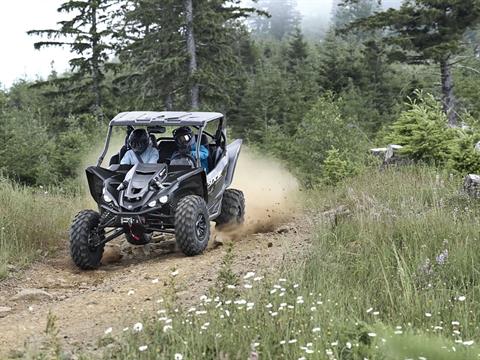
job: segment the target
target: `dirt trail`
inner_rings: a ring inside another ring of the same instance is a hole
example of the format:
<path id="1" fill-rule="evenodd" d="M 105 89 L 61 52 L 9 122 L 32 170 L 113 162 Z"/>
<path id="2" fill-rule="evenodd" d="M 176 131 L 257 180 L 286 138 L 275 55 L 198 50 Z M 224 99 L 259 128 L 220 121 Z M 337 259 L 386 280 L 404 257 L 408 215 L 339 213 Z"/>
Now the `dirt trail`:
<path id="1" fill-rule="evenodd" d="M 176 250 L 171 238 L 148 247 L 132 249 L 124 246 L 121 242 L 109 246 L 104 257 L 104 264 L 98 271 L 84 272 L 77 270 L 71 262 L 65 248 L 57 258 L 35 264 L 26 271 L 14 275 L 0 283 L 0 305 L 13 308 L 3 316 L 0 312 L 0 358 L 11 357 L 16 353 L 25 355 L 25 348 L 32 352 L 42 346 L 48 314 L 56 316 L 62 348 L 71 350 L 95 351 L 98 345 L 97 340 L 103 336 L 106 328 L 113 327 L 112 336 L 119 335 L 124 327 L 131 327 L 134 323 L 151 314 L 164 294 L 166 285 L 173 269 L 177 269 L 176 284 L 177 295 L 183 304 L 196 302 L 215 282 L 225 249 L 220 244 L 232 239 L 235 245 L 234 271 L 241 274 L 251 271 L 266 275 L 283 262 L 286 256 L 296 257 L 307 248 L 311 223 L 291 207 L 292 201 L 291 196 L 296 196 L 296 182 L 285 170 L 271 162 L 254 158 L 248 154 L 244 154 L 237 170 L 237 187 L 245 190 L 249 215 L 246 227 L 224 234 L 212 234 L 209 249 L 202 255 L 188 259 Z M 40 289 L 49 293 L 41 298 L 12 300 L 22 289 Z M 261 184 L 270 184 L 266 188 Z M 297 212 L 297 217 L 291 215 Z"/>

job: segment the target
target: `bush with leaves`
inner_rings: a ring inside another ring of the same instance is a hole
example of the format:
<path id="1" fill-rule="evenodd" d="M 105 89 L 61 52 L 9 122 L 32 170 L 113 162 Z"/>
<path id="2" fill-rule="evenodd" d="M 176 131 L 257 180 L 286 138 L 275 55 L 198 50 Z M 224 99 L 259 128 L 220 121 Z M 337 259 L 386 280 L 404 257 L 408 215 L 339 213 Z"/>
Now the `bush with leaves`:
<path id="1" fill-rule="evenodd" d="M 327 152 L 326 157 L 323 163 L 322 173 L 324 183 L 328 185 L 335 185 L 339 182 L 347 177 L 351 172 L 351 170 L 348 163 L 341 154 L 338 149 L 333 148 Z"/>
<path id="2" fill-rule="evenodd" d="M 333 148 L 338 149 L 348 164 L 361 164 L 364 159 L 367 147 L 367 140 L 364 134 L 357 124 L 348 119 L 344 118 L 341 114 L 340 106 L 342 99 L 336 99 L 333 94 L 329 93 L 321 97 L 318 101 L 306 115 L 298 128 L 296 136 L 294 140 L 295 156 L 295 162 L 299 172 L 306 186 L 313 186 L 321 182 L 322 176 L 322 168 L 320 164 L 324 163 L 329 151 Z"/>
<path id="3" fill-rule="evenodd" d="M 466 131 L 458 130 L 458 138 L 456 139 L 454 149 L 449 160 L 448 167 L 461 175 L 465 175 L 469 173 L 473 173 L 477 174 L 480 173 L 480 153 L 475 149 L 475 145 L 480 139 L 480 133 L 475 131 Z"/>
<path id="4" fill-rule="evenodd" d="M 416 99 L 411 99 L 407 110 L 401 113 L 398 119 L 392 125 L 390 129 L 391 131 L 386 137 L 386 142 L 397 144 L 403 146 L 402 153 L 406 155 L 411 159 L 415 161 L 423 161 L 441 166 L 446 165 L 448 161 L 452 156 L 455 150 L 455 146 L 456 130 L 447 126 L 447 118 L 439 103 L 431 94 L 424 94 L 418 91 Z"/>
<path id="5" fill-rule="evenodd" d="M 324 181 L 322 166 L 332 148 L 337 149 L 339 155 L 348 165 L 348 173 L 355 173 L 357 165 L 363 163 L 368 146 L 366 137 L 358 126 L 353 122 L 344 118 L 341 114 L 340 106 L 342 100 L 335 98 L 332 93 L 327 93 L 317 101 L 315 105 L 310 109 L 296 129 L 287 130 L 277 125 L 268 126 L 265 131 L 263 142 L 260 146 L 263 150 L 272 154 L 286 162 L 289 167 L 306 187 L 314 187 Z M 332 154 L 330 160 L 333 161 Z"/>

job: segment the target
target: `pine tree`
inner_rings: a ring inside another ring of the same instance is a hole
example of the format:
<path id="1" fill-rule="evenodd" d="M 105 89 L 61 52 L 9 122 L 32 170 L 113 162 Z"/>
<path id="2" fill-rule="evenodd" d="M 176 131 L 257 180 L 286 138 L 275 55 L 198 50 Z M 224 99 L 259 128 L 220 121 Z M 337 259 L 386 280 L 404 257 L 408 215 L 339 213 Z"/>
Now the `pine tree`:
<path id="1" fill-rule="evenodd" d="M 187 57 L 184 36 L 181 31 L 184 23 L 184 6 L 173 0 L 132 0 L 125 9 L 123 31 L 120 35 L 121 45 L 118 53 L 120 61 L 124 66 L 124 70 L 115 80 L 125 98 L 134 100 L 130 106 L 145 108 L 172 110 L 176 103 L 181 104 L 185 103 L 187 75 L 186 71 Z"/>
<path id="2" fill-rule="evenodd" d="M 217 104 L 225 109 L 231 104 L 230 94 L 235 94 L 239 79 L 242 75 L 241 47 L 246 44 L 244 27 L 238 20 L 247 16 L 256 9 L 242 7 L 239 0 L 232 1 L 222 0 L 185 0 L 180 2 L 173 0 L 132 0 L 127 8 L 125 30 L 122 35 L 124 45 L 120 52 L 120 58 L 126 67 L 126 73 L 116 81 L 129 85 L 122 88 L 127 91 L 133 87 L 140 96 L 139 101 L 155 107 L 159 107 L 158 100 L 162 101 L 162 107 L 169 109 L 176 107 L 196 109 L 207 107 Z"/>
<path id="3" fill-rule="evenodd" d="M 242 83 L 246 81 L 242 62 L 242 47 L 249 46 L 248 34 L 242 21 L 256 11 L 254 8 L 246 8 L 241 5 L 242 0 L 195 0 L 193 5 L 194 15 L 193 29 L 195 33 L 196 45 L 195 49 L 198 66 L 198 72 L 193 80 L 198 82 L 201 103 L 202 107 L 215 106 L 223 111 L 230 107 L 234 100 L 232 96 L 239 92 Z"/>
<path id="4" fill-rule="evenodd" d="M 332 7 L 332 18 L 334 27 L 341 28 L 350 23 L 370 16 L 381 9 L 381 7 L 378 0 L 360 0 L 353 2 L 345 2 L 341 0 L 334 0 Z"/>
<path id="5" fill-rule="evenodd" d="M 46 36 L 47 40 L 34 43 L 36 49 L 53 46 L 68 46 L 71 52 L 78 56 L 69 60 L 73 72 L 72 76 L 68 79 L 70 84 L 65 91 L 69 92 L 79 90 L 79 82 L 85 81 L 90 88 L 94 96 L 92 108 L 98 119 L 101 117 L 102 107 L 102 85 L 104 78 L 104 65 L 108 59 L 109 52 L 112 48 L 110 37 L 111 35 L 109 9 L 117 0 L 87 0 L 83 1 L 69 0 L 61 5 L 58 9 L 58 13 L 66 13 L 72 15 L 71 19 L 59 22 L 60 28 L 56 29 L 33 30 L 26 32 L 30 35 Z"/>
<path id="6" fill-rule="evenodd" d="M 299 25 L 301 17 L 297 9 L 297 4 L 296 0 L 260 0 L 256 6 L 260 10 L 269 15 L 267 17 L 262 13 L 252 19 L 252 26 L 256 34 L 260 37 L 272 37 L 278 40 L 282 39 L 287 35 L 291 34 Z"/>
<path id="7" fill-rule="evenodd" d="M 480 0 L 406 0 L 399 9 L 392 9 L 352 23 L 347 29 L 365 30 L 386 29 L 385 39 L 388 44 L 396 46 L 392 52 L 392 60 L 417 64 L 424 64 L 435 63 L 439 65 L 444 110 L 447 115 L 449 124 L 453 126 L 457 125 L 456 98 L 454 94 L 454 85 L 452 73 L 452 67 L 456 62 L 455 56 L 462 51 L 462 41 L 465 31 L 470 28 L 474 27 L 480 23 Z M 346 0 L 346 4 L 355 4 L 359 0 Z"/>
<path id="8" fill-rule="evenodd" d="M 306 60 L 308 56 L 308 47 L 307 43 L 304 39 L 303 35 L 300 29 L 296 28 L 291 40 L 290 39 L 287 55 L 288 69 L 293 72 L 295 68 Z"/>

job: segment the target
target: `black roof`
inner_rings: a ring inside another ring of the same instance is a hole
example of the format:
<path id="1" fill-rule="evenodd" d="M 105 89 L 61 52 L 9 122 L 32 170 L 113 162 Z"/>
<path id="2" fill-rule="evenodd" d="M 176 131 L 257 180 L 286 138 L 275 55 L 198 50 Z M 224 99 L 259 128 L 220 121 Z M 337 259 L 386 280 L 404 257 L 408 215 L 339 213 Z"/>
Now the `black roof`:
<path id="1" fill-rule="evenodd" d="M 130 112 L 122 112 L 115 116 L 110 122 L 110 126 L 158 125 L 178 125 L 201 126 L 210 121 L 212 121 L 223 117 L 223 114 L 214 112 L 180 112 L 166 111 L 162 112 L 146 111 L 132 111 Z"/>

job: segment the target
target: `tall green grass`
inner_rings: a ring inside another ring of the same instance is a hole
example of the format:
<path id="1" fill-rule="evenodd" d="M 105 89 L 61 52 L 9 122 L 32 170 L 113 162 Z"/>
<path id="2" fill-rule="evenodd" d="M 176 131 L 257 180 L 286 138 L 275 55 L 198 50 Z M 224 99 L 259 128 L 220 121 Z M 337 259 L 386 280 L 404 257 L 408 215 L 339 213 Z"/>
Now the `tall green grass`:
<path id="1" fill-rule="evenodd" d="M 82 196 L 64 195 L 56 189 L 34 188 L 25 187 L 0 177 L 0 278 L 7 274 L 7 265 L 22 266 L 39 257 L 48 255 L 65 246 L 68 236 L 69 225 L 74 215 L 83 205 L 84 201 Z"/>
<path id="2" fill-rule="evenodd" d="M 95 140 L 90 151 L 86 155 L 78 171 L 78 176 L 63 183 L 61 187 L 44 188 L 40 187 L 26 187 L 0 176 L 0 279 L 6 275 L 9 264 L 16 267 L 26 265 L 39 257 L 52 255 L 57 249 L 65 247 L 68 240 L 68 230 L 73 217 L 79 210 L 87 208 L 95 209 L 96 205 L 90 196 L 85 175 L 85 168 L 91 165 L 95 165 L 103 146 L 103 138 L 101 143 Z M 116 132 L 112 138 L 109 150 L 102 165 L 107 168 L 110 157 L 120 149 L 124 140 L 124 135 L 120 132 Z"/>
<path id="3" fill-rule="evenodd" d="M 382 172 L 372 171 L 331 189 L 308 194 L 308 207 L 319 221 L 309 256 L 295 264 L 287 264 L 280 274 L 269 274 L 264 278 L 257 278 L 258 274 L 245 278 L 232 276 L 228 254 L 220 274 L 217 286 L 191 309 L 178 309 L 174 299 L 170 297 L 160 304 L 154 321 L 146 320 L 142 331 L 128 331 L 105 356 L 120 359 L 171 359 L 176 358 L 201 359 L 282 359 L 406 359 L 469 359 L 478 358 L 480 334 L 479 322 L 480 310 L 479 276 L 480 252 L 479 233 L 480 205 L 459 194 L 459 179 L 452 179 L 429 168 L 414 167 Z M 334 222 L 321 216 L 322 212 L 341 206 L 348 208 L 349 214 L 338 215 Z"/>

